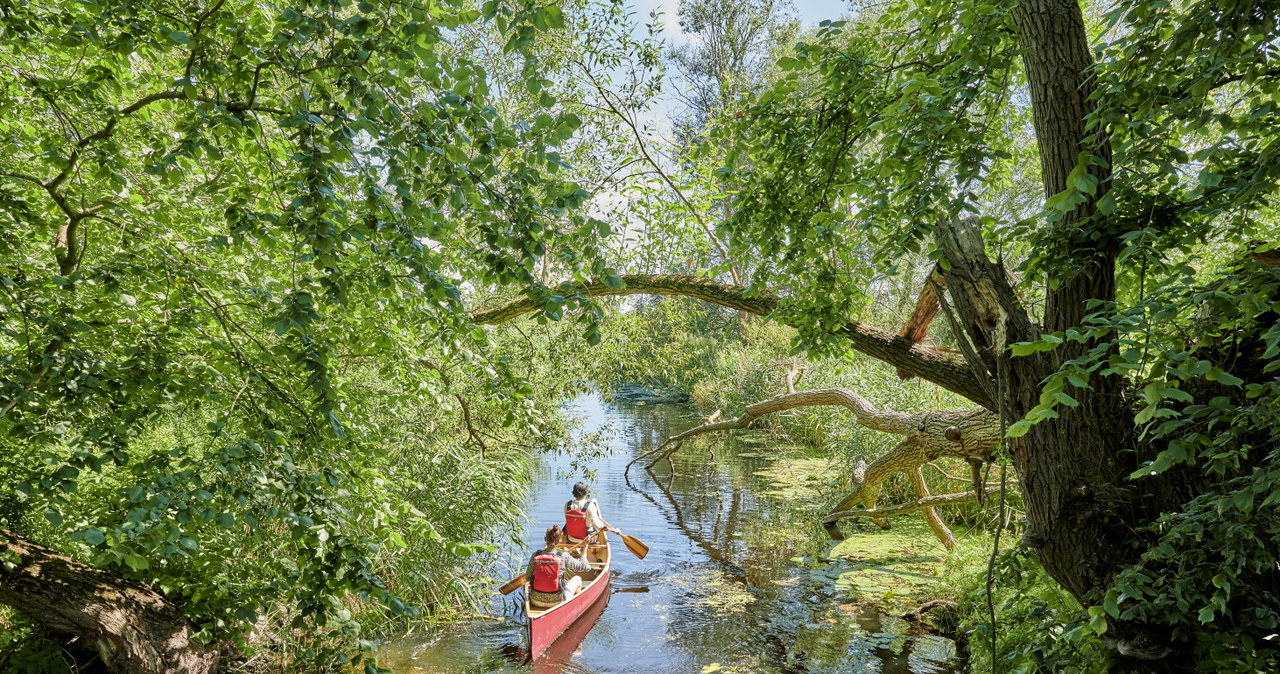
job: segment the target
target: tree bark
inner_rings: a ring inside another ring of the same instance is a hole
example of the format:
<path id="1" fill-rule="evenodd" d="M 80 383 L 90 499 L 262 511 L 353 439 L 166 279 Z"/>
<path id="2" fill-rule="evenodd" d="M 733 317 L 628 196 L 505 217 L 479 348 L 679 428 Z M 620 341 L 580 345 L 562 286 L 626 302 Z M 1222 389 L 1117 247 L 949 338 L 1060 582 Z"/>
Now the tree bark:
<path id="1" fill-rule="evenodd" d="M 1131 553 L 1125 549 L 1129 531 L 1123 526 L 1125 497 L 1120 493 L 1116 458 L 1133 440 L 1132 412 L 1122 396 L 1119 377 L 1095 376 L 1087 389 L 1073 389 L 1071 394 L 1080 404 L 1074 408 L 1059 407 L 1060 418 L 1036 424 L 1022 441 L 1013 443 L 1013 458 L 1023 487 L 1028 526 L 1024 540 L 1037 552 L 1047 572 L 1078 599 L 1092 604 Z M 1090 301 L 1110 302 L 1115 299 L 1115 235 L 1094 222 L 1097 200 L 1107 193 L 1111 176 L 1110 149 L 1104 132 L 1086 129 L 1087 116 L 1093 111 L 1092 57 L 1078 0 L 1022 0 L 1011 14 L 1021 34 L 1024 66 L 1029 82 L 1046 199 L 1072 188 L 1067 181 L 1083 153 L 1094 157 L 1087 171 L 1097 182 L 1095 192 L 1054 227 L 1054 244 L 1061 271 L 1047 292 L 1043 326 L 1048 333 L 1081 325 Z M 1083 354 L 1092 344 L 1068 341 L 1042 359 L 1011 359 L 1008 366 L 1014 380 L 1009 393 L 1010 419 L 1020 418 L 1038 404 L 1042 379 L 1067 361 Z"/>
<path id="2" fill-rule="evenodd" d="M 0 557 L 14 564 L 0 566 L 0 602 L 23 612 L 48 631 L 77 637 L 97 654 L 109 671 L 124 674 L 212 674 L 218 670 L 222 659 L 216 649 L 201 645 L 194 640 L 195 631 L 177 607 L 151 588 L 68 558 L 51 549 L 24 539 L 7 530 L 0 530 Z"/>

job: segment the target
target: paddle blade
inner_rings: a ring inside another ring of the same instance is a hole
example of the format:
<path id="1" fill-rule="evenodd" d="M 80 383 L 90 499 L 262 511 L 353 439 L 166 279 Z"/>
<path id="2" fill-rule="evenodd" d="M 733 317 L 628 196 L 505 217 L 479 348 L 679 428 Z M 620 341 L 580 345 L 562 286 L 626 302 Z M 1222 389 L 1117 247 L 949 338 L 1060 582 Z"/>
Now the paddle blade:
<path id="1" fill-rule="evenodd" d="M 639 559 L 644 559 L 649 551 L 649 547 L 638 539 L 628 535 L 623 534 L 619 534 L 628 550 Z"/>
<path id="2" fill-rule="evenodd" d="M 526 576 L 522 574 L 523 575 L 518 576 L 499 588 L 499 592 L 504 595 L 507 595 L 526 584 L 527 580 Z"/>

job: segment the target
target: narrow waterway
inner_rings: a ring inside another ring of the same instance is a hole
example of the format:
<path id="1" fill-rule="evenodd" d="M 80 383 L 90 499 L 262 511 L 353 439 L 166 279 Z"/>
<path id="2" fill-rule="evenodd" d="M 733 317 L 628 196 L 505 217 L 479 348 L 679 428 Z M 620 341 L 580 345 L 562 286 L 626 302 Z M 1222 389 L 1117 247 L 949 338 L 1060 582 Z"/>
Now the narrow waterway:
<path id="1" fill-rule="evenodd" d="M 532 668 L 527 659 L 527 637 L 517 592 L 505 598 L 495 593 L 491 619 L 415 632 L 388 642 L 379 652 L 380 663 L 397 673 L 547 672 L 586 673 L 674 672 L 827 673 L 841 672 L 954 673 L 954 644 L 842 595 L 829 568 L 817 561 L 832 547 L 813 515 L 822 505 L 780 470 L 775 448 L 760 435 L 740 435 L 710 450 L 686 449 L 676 458 L 674 478 L 664 462 L 652 474 L 633 468 L 630 483 L 623 479 L 623 468 L 632 457 L 700 421 L 681 405 L 605 402 L 593 395 L 576 400 L 571 410 L 584 418 L 584 432 L 601 432 L 611 452 L 589 463 L 596 476 L 588 480 L 607 520 L 652 548 L 645 560 L 636 559 L 614 538 L 614 574 L 609 601 L 586 635 L 551 651 Z M 570 457 L 544 456 L 526 507 L 529 517 L 523 541 L 539 542 L 546 526 L 563 521 L 562 509 L 572 483 L 581 478 Z M 510 545 L 510 558 L 524 560 L 528 549 Z"/>

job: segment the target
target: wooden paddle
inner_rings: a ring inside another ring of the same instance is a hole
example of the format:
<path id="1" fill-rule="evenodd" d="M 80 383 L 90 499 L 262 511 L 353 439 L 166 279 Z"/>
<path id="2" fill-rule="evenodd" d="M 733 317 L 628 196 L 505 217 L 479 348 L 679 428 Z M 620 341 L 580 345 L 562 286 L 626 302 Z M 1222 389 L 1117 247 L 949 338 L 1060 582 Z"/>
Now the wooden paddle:
<path id="1" fill-rule="evenodd" d="M 514 578 L 499 588 L 499 592 L 504 595 L 507 595 L 526 584 L 528 580 L 525 574 L 521 573 L 520 575 Z M 585 546 L 590 541 L 590 537 L 574 545 L 571 549 Z"/>
<path id="2" fill-rule="evenodd" d="M 523 573 L 505 584 L 499 588 L 499 592 L 504 595 L 507 595 L 520 587 L 524 586 L 527 582 L 526 576 Z"/>
<path id="3" fill-rule="evenodd" d="M 649 547 L 637 538 L 617 532 L 616 532 L 623 542 L 627 549 L 639 559 L 644 559 L 649 551 Z"/>

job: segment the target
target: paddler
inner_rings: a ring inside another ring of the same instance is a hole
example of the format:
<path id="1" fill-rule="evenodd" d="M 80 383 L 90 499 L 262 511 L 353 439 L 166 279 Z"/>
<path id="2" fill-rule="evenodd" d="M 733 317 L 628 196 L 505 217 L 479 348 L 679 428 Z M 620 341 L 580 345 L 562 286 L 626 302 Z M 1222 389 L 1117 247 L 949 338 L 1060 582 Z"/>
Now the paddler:
<path id="1" fill-rule="evenodd" d="M 529 602 L 533 608 L 550 608 L 573 596 L 581 589 L 582 579 L 575 573 L 589 571 L 593 568 L 587 561 L 558 548 L 564 537 L 560 526 L 554 525 L 547 529 L 544 538 L 545 548 L 537 551 L 532 555 L 526 571 L 528 582 Z"/>
<path id="2" fill-rule="evenodd" d="M 595 536 L 598 532 L 611 531 L 616 534 L 622 533 L 607 523 L 601 515 L 598 502 L 593 498 L 589 498 L 589 487 L 582 481 L 575 483 L 572 489 L 573 498 L 565 504 L 565 520 L 564 532 L 570 544 L 576 543 L 590 536 Z"/>

